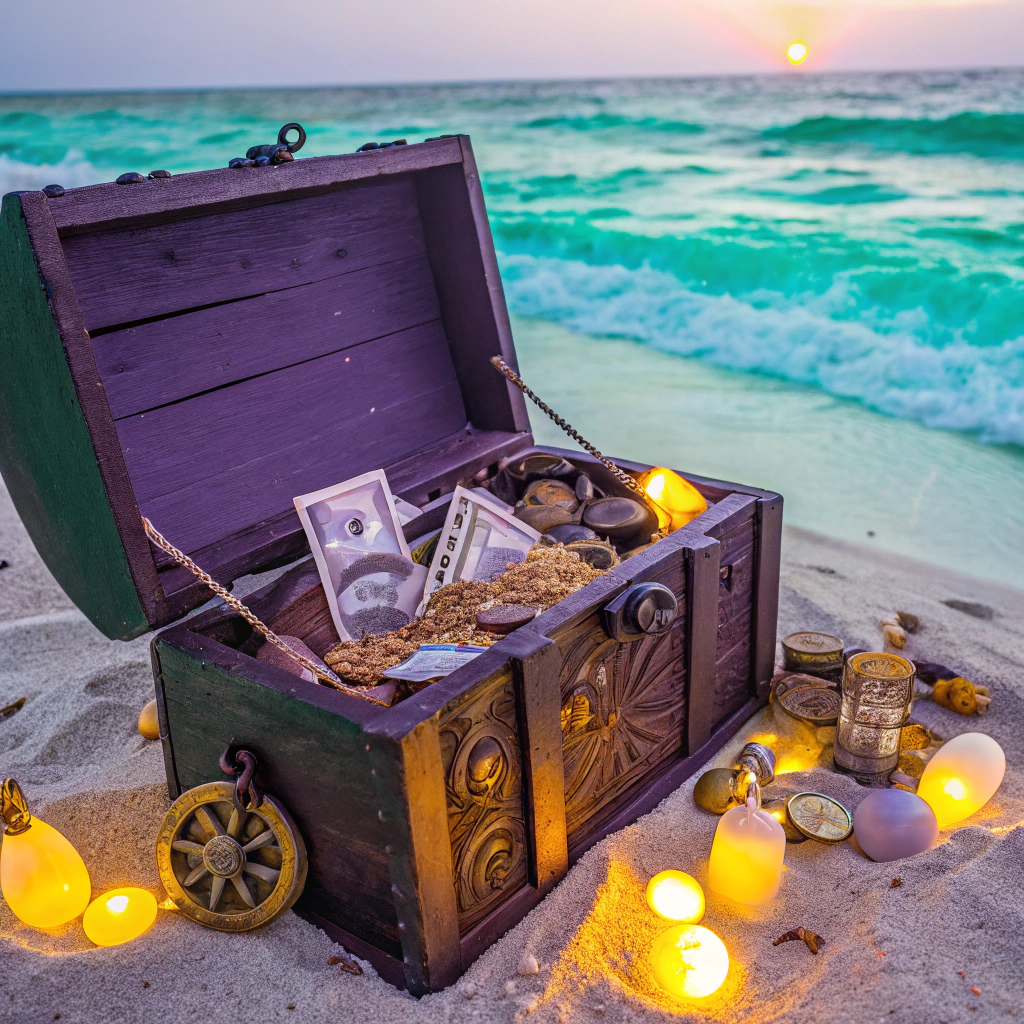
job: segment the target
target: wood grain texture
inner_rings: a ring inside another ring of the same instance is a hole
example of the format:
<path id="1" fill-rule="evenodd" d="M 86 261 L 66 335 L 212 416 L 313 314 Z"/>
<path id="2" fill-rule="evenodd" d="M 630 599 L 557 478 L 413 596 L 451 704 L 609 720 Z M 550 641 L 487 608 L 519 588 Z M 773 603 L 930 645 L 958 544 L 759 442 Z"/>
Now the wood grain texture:
<path id="1" fill-rule="evenodd" d="M 131 544 L 130 524 L 119 521 L 112 507 L 109 488 L 126 490 L 120 512 L 127 516 L 134 505 L 122 466 L 118 475 L 119 448 L 96 451 L 97 438 L 90 431 L 90 421 L 110 419 L 94 368 L 91 388 L 86 365 L 77 383 L 65 347 L 84 340 L 84 331 L 62 263 L 55 229 L 41 193 L 11 194 L 3 198 L 0 254 L 0 470 L 20 516 L 38 551 L 68 595 L 108 637 L 126 638 L 142 634 L 157 619 L 158 587 L 151 562 L 148 601 L 142 601 L 125 546 Z M 136 538 L 143 532 L 136 522 Z"/>
<path id="2" fill-rule="evenodd" d="M 568 869 L 566 810 L 566 789 L 562 753 L 560 678 L 563 662 L 559 646 L 551 640 L 523 631 L 510 636 L 506 649 L 512 653 L 511 664 L 516 691 L 522 743 L 526 821 L 529 839 L 529 882 L 542 893 L 550 891 L 565 875 Z"/>
<path id="3" fill-rule="evenodd" d="M 782 496 L 768 492 L 758 500 L 756 527 L 755 571 L 754 678 L 759 696 L 768 694 L 774 670 L 777 639 L 782 528 L 784 503 Z"/>
<path id="4" fill-rule="evenodd" d="M 361 153 L 298 159 L 276 167 L 245 169 L 220 168 L 127 185 L 108 183 L 67 190 L 64 196 L 49 201 L 55 222 L 62 237 L 84 232 L 163 222 L 179 218 L 184 211 L 194 215 L 262 205 L 280 198 L 288 199 L 319 194 L 344 183 L 354 183 L 463 161 L 458 137 L 417 145 Z"/>
<path id="5" fill-rule="evenodd" d="M 750 517 L 719 536 L 721 545 L 720 568 L 727 571 L 727 579 L 719 581 L 718 632 L 716 649 L 715 724 L 728 717 L 750 697 L 754 689 L 752 654 L 753 647 L 755 518 L 756 504 L 752 501 L 747 513 Z"/>
<path id="6" fill-rule="evenodd" d="M 398 739 L 369 728 L 367 734 L 382 825 L 392 885 L 393 908 L 397 917 L 408 989 L 418 996 L 448 986 L 462 974 L 457 901 L 454 880 L 443 767 L 437 719 L 432 716 Z"/>
<path id="7" fill-rule="evenodd" d="M 530 428 L 523 395 L 494 370 L 488 359 L 499 354 L 514 366 L 515 357 L 507 311 L 478 176 L 468 139 L 463 143 L 464 165 L 439 168 L 417 175 L 417 192 L 427 246 L 456 369 L 463 386 L 467 409 L 473 424 L 485 429 L 526 431 Z"/>
<path id="8" fill-rule="evenodd" d="M 696 750 L 708 742 L 713 733 L 716 713 L 715 690 L 717 675 L 718 602 L 720 579 L 720 558 L 721 544 L 709 537 L 703 537 L 694 542 L 690 550 L 688 590 L 691 609 L 689 634 L 687 648 L 687 668 L 689 680 L 689 701 L 687 729 L 689 750 Z"/>
<path id="9" fill-rule="evenodd" d="M 403 177 L 374 183 L 344 186 L 324 194 L 224 213 L 190 217 L 152 226 L 75 235 L 64 239 L 64 250 L 87 330 L 92 331 L 318 281 L 424 252 L 424 243 L 412 182 Z"/>
<path id="10" fill-rule="evenodd" d="M 400 956 L 399 931 L 390 890 L 391 882 L 382 827 L 378 815 L 378 795 L 373 784 L 360 721 L 340 711 L 352 704 L 365 721 L 377 711 L 372 706 L 235 653 L 222 646 L 177 626 L 153 641 L 159 669 L 179 791 L 222 778 L 217 759 L 231 741 L 252 751 L 259 761 L 259 783 L 287 807 L 305 840 L 309 857 L 309 872 L 304 897 L 318 906 L 321 914 L 393 956 Z"/>
<path id="11" fill-rule="evenodd" d="M 397 334 L 117 422 L 117 428 L 140 509 L 179 547 L 190 552 L 288 510 L 294 496 L 318 489 L 420 452 L 466 423 L 460 388 L 447 354 L 442 325 L 438 321 Z M 333 393 L 340 396 L 336 410 L 325 399 Z"/>
<path id="12" fill-rule="evenodd" d="M 398 259 L 341 276 L 170 317 L 94 337 L 93 346 L 113 417 L 121 418 L 329 354 L 439 319 L 440 313 L 429 265 L 423 253 Z"/>

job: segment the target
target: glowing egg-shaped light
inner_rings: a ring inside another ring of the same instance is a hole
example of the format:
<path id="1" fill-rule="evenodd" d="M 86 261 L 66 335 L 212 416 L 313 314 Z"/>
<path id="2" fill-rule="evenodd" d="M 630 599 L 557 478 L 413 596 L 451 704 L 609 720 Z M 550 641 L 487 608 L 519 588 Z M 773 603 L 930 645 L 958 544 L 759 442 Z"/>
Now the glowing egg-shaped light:
<path id="1" fill-rule="evenodd" d="M 0 889 L 11 910 L 23 923 L 38 929 L 56 928 L 78 918 L 89 904 L 91 885 L 87 868 L 75 848 L 58 830 L 33 815 L 28 827 L 21 831 L 6 833 L 0 846 Z"/>
<path id="2" fill-rule="evenodd" d="M 708 509 L 707 503 L 703 496 L 695 487 L 670 469 L 656 467 L 643 473 L 639 479 L 640 485 L 651 502 L 658 519 L 660 529 L 677 530 Z"/>
<path id="3" fill-rule="evenodd" d="M 943 745 L 927 763 L 916 792 L 933 809 L 940 828 L 955 824 L 969 817 L 989 801 L 1001 784 L 1005 771 L 1005 755 L 999 744 L 986 734 L 971 732 L 955 737 Z"/>
<path id="4" fill-rule="evenodd" d="M 667 870 L 654 875 L 648 884 L 646 894 L 648 904 L 658 915 L 668 920 L 695 924 L 703 918 L 705 911 L 705 896 L 699 883 L 691 875 L 675 870 Z"/>
<path id="5" fill-rule="evenodd" d="M 86 910 L 83 919 L 83 927 L 88 938 L 98 946 L 113 946 L 122 944 L 138 937 L 147 931 L 155 921 L 157 913 L 157 903 L 155 897 L 144 889 L 133 887 L 123 887 L 106 892 L 93 901 Z"/>
<path id="6" fill-rule="evenodd" d="M 714 932 L 700 925 L 682 924 L 667 930 L 654 941 L 651 952 L 651 966 L 656 981 L 665 992 L 676 999 L 699 999 L 709 996 L 719 989 L 725 980 L 729 969 L 729 955 L 724 943 Z"/>

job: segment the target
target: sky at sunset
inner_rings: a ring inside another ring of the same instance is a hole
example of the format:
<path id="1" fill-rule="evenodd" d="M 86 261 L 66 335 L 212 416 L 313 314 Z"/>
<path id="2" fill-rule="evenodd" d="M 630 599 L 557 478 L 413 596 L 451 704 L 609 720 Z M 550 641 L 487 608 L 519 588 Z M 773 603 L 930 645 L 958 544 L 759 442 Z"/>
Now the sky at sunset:
<path id="1" fill-rule="evenodd" d="M 35 0 L 4 0 L 0 44 L 0 91 L 251 85 L 285 85 L 625 76 L 675 76 L 772 71 L 788 67 L 785 49 L 797 38 L 810 48 L 802 68 L 809 71 L 987 67 L 1024 65 L 1024 0 L 820 0 L 814 3 L 775 3 L 768 0 L 504 0 L 499 4 L 468 0 L 296 0 L 162 0 L 158 3 L 132 4 L 110 0 L 58 0 L 42 9 Z"/>

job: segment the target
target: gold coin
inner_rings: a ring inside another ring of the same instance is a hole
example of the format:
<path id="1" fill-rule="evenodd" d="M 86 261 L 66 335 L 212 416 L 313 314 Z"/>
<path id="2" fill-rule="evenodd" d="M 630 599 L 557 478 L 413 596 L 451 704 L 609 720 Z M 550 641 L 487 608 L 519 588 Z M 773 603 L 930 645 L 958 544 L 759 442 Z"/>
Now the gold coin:
<path id="1" fill-rule="evenodd" d="M 797 829 L 807 837 L 826 843 L 838 843 L 849 837 L 853 828 L 853 820 L 850 811 L 834 799 L 823 794 L 811 792 L 796 793 L 787 801 L 786 808 L 787 815 Z"/>

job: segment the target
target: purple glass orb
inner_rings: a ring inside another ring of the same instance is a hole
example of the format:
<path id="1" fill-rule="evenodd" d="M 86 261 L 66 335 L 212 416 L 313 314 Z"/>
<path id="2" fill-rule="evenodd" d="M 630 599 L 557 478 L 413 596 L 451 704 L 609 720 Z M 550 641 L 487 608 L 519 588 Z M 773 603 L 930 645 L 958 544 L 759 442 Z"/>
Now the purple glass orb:
<path id="1" fill-rule="evenodd" d="M 876 862 L 892 861 L 912 856 L 930 849 L 938 838 L 938 827 L 934 813 L 925 801 L 913 793 L 900 789 L 886 789 L 871 793 L 857 808 L 854 815 L 854 831 L 857 841 L 864 853 Z"/>

